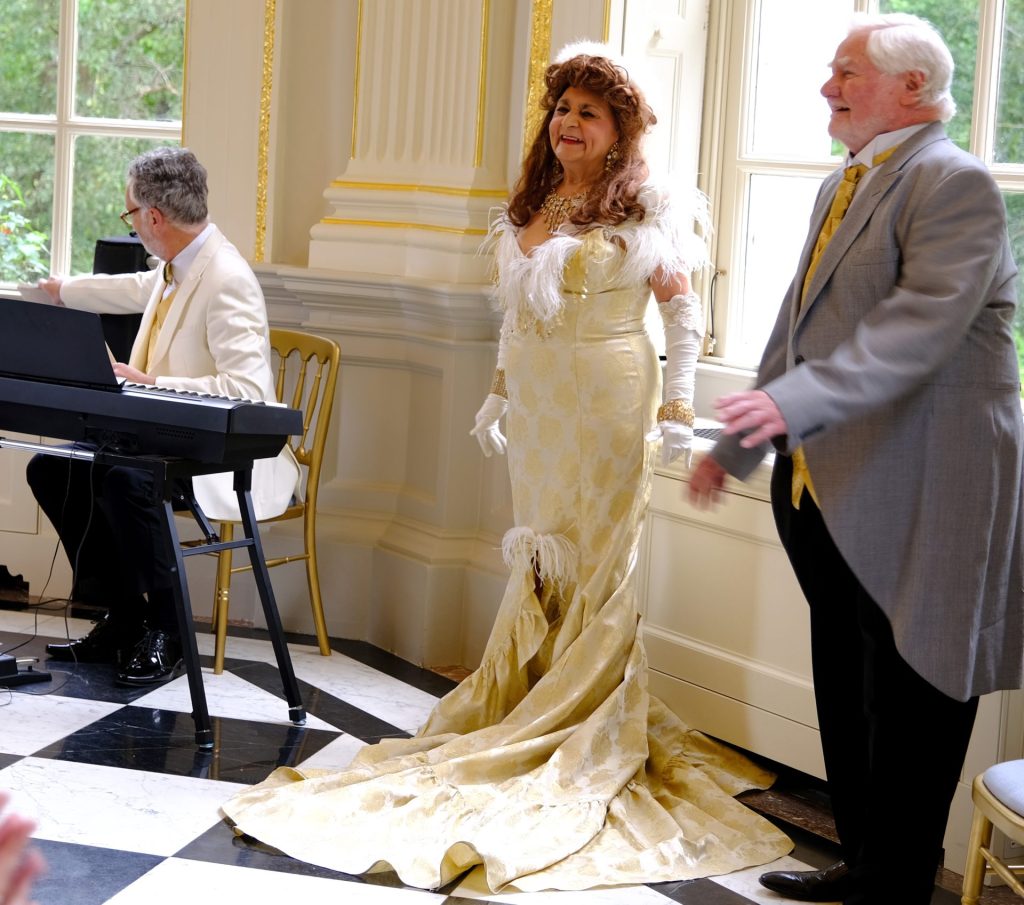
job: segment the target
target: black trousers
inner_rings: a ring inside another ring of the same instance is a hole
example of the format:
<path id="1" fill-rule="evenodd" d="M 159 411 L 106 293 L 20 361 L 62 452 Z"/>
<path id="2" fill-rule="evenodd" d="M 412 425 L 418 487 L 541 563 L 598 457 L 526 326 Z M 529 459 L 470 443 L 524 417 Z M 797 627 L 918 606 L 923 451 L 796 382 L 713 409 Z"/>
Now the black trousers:
<path id="1" fill-rule="evenodd" d="M 962 702 L 946 696 L 916 673 L 898 653 L 888 619 L 858 581 L 836 547 L 813 500 L 805 493 L 798 511 L 791 506 L 792 463 L 788 457 L 778 456 L 772 478 L 772 504 L 778 531 L 810 609 L 813 683 L 828 785 L 844 860 L 852 870 L 856 893 L 844 901 L 850 905 L 929 905 L 950 805 L 964 761 L 977 710 L 977 697 Z"/>
<path id="2" fill-rule="evenodd" d="M 177 634 L 177 620 L 173 601 L 174 555 L 164 539 L 163 504 L 153 496 L 153 476 L 145 470 L 120 466 L 113 467 L 41 454 L 33 457 L 27 467 L 27 479 L 35 498 L 55 528 L 73 569 L 73 597 L 110 608 L 110 617 L 127 637 L 138 631 L 143 624 Z"/>

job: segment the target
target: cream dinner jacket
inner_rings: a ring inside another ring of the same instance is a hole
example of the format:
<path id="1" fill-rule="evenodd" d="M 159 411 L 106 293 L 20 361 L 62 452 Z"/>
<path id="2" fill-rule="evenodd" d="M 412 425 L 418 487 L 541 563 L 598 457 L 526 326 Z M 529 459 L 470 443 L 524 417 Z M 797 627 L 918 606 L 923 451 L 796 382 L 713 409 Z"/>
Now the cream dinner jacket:
<path id="1" fill-rule="evenodd" d="M 158 386 L 263 401 L 276 401 L 270 358 L 269 332 L 264 298 L 251 267 L 215 226 L 176 292 L 159 335 L 151 368 L 146 368 L 147 344 L 156 308 L 164 291 L 160 267 L 148 272 L 116 275 L 86 275 L 67 278 L 62 284 L 61 299 L 67 307 L 106 313 L 144 313 L 128 364 L 154 375 Z M 252 498 L 257 519 L 269 518 L 284 512 L 297 490 L 300 470 L 287 444 L 276 458 L 257 460 L 252 473 Z M 239 514 L 231 473 L 194 477 L 194 494 L 203 511 L 213 520 L 236 520 Z"/>

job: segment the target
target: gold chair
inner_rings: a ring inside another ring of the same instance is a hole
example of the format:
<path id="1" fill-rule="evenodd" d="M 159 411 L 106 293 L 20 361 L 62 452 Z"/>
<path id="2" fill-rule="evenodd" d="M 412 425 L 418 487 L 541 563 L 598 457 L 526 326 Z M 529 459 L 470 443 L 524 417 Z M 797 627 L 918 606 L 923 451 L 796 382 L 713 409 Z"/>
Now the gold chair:
<path id="1" fill-rule="evenodd" d="M 972 798 L 975 808 L 963 884 L 962 905 L 978 905 L 986 874 L 995 873 L 1019 896 L 1024 898 L 1024 866 L 1008 864 L 991 850 L 993 827 L 997 828 L 1012 840 L 1024 845 L 1024 760 L 1015 760 L 997 764 L 975 778 L 972 788 Z"/>
<path id="2" fill-rule="evenodd" d="M 303 499 L 296 502 L 278 516 L 263 521 L 271 522 L 303 518 L 303 553 L 267 559 L 267 568 L 301 560 L 305 561 L 311 604 L 319 650 L 323 656 L 330 656 L 331 650 L 323 609 L 318 572 L 316 546 L 316 509 L 319 481 L 340 364 L 340 347 L 332 340 L 299 331 L 272 328 L 270 332 L 271 347 L 277 358 L 276 387 L 277 398 L 304 412 L 302 436 L 290 438 L 292 449 L 305 474 Z M 230 548 L 215 554 L 218 558 L 216 586 L 213 608 L 213 621 L 216 633 L 214 672 L 219 675 L 223 670 L 229 606 L 231 575 L 251 569 L 251 564 L 232 567 L 232 552 Z M 219 534 L 222 541 L 232 541 L 235 522 L 220 522 Z"/>

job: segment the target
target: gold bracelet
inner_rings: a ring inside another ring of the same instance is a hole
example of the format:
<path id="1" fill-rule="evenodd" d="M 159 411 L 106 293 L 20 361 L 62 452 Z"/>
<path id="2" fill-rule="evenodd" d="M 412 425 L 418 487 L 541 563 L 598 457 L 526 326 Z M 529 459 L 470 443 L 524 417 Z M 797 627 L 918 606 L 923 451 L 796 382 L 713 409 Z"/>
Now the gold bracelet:
<path id="1" fill-rule="evenodd" d="M 675 399 L 667 402 L 660 406 L 657 413 L 657 421 L 676 421 L 692 427 L 695 419 L 695 413 L 692 405 L 681 399 Z"/>
<path id="2" fill-rule="evenodd" d="M 498 368 L 495 372 L 490 392 L 503 398 L 508 398 L 504 369 Z"/>

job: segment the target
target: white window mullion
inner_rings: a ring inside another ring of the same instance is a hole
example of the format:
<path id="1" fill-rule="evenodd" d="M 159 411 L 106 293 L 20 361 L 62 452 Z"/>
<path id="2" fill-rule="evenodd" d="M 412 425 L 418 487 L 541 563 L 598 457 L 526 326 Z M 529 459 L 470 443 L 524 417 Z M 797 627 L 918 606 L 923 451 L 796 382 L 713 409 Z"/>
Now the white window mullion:
<path id="1" fill-rule="evenodd" d="M 77 65 L 76 53 L 77 43 L 77 0 L 62 0 L 59 34 L 59 55 L 57 91 L 57 123 L 54 152 L 54 183 L 51 267 L 54 272 L 64 275 L 70 271 L 71 253 L 71 205 L 73 148 L 73 137 L 68 126 L 74 107 L 75 76 Z"/>
<path id="2" fill-rule="evenodd" d="M 76 136 L 101 136 L 176 140 L 180 139 L 180 125 L 175 121 L 155 121 L 151 122 L 139 121 L 92 119 L 75 118 L 65 127 Z"/>
<path id="3" fill-rule="evenodd" d="M 1002 39 L 1005 11 L 1005 0 L 979 0 L 979 32 L 975 74 L 970 142 L 970 151 L 991 166 L 994 156 L 995 134 L 999 93 L 999 76 L 1002 65 L 1003 43 Z"/>
<path id="4" fill-rule="evenodd" d="M 52 242 L 52 268 L 55 273 L 68 274 L 70 270 L 71 250 L 71 232 L 70 215 L 73 149 L 73 137 L 65 125 L 60 125 L 55 136 L 54 184 Z"/>

